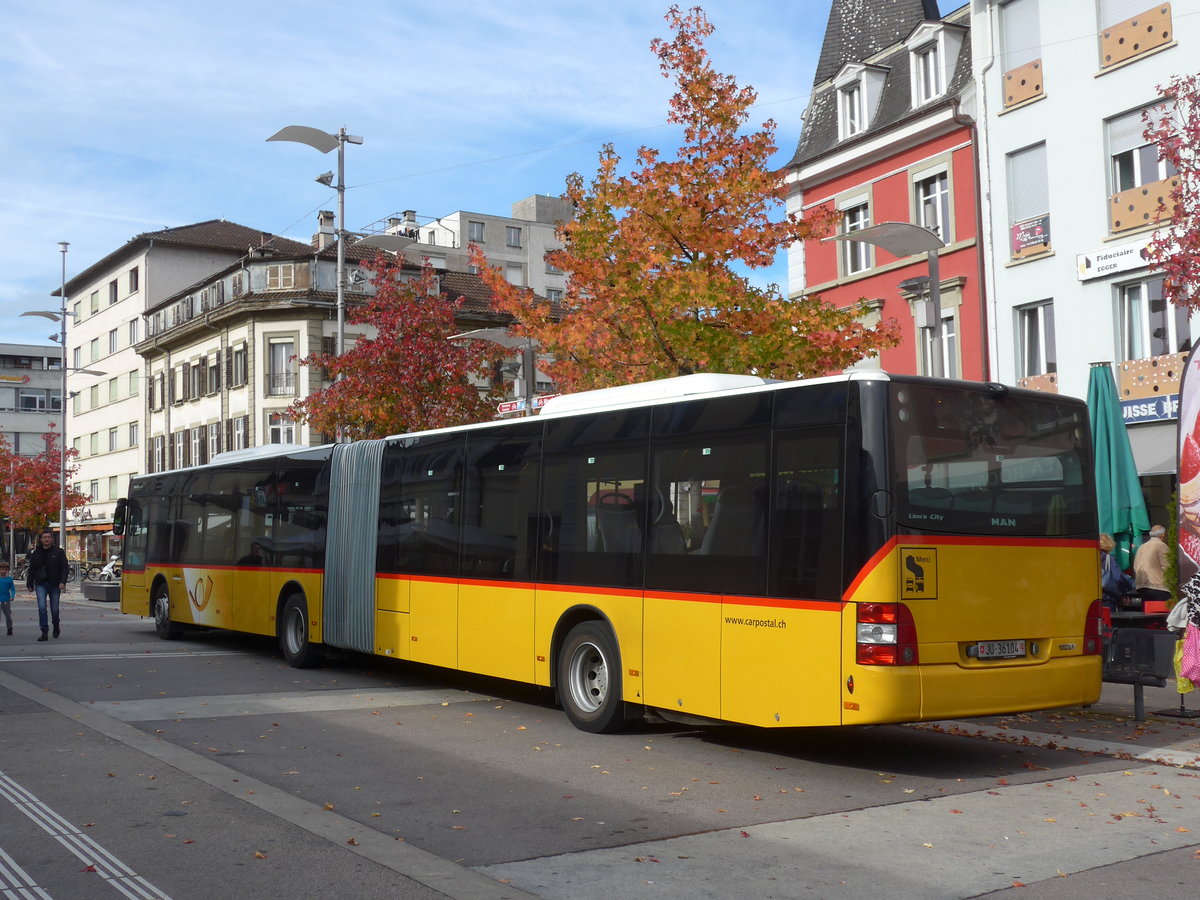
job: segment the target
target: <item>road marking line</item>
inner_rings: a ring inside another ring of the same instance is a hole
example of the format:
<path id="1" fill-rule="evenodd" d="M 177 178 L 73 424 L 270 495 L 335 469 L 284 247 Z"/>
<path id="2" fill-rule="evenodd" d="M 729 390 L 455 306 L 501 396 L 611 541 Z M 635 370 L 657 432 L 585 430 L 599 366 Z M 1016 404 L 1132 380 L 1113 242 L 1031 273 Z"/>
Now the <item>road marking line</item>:
<path id="1" fill-rule="evenodd" d="M 27 789 L 0 771 L 0 796 L 7 800 L 87 866 L 93 868 L 110 886 L 131 900 L 171 900 L 166 893 L 156 888 L 101 846 L 40 800 Z M 34 896 L 49 896 L 44 891 Z"/>
<path id="2" fill-rule="evenodd" d="M 0 895 L 7 900 L 34 898 L 38 900 L 52 900 L 51 895 L 37 885 L 35 880 L 0 847 Z"/>
<path id="3" fill-rule="evenodd" d="M 0 663 L 15 662 L 42 662 L 68 660 L 74 661 L 87 660 L 146 659 L 247 655 L 262 655 L 239 651 L 181 651 L 159 652 L 152 651 L 139 653 L 86 654 L 61 655 L 46 654 L 13 656 L 0 656 Z"/>

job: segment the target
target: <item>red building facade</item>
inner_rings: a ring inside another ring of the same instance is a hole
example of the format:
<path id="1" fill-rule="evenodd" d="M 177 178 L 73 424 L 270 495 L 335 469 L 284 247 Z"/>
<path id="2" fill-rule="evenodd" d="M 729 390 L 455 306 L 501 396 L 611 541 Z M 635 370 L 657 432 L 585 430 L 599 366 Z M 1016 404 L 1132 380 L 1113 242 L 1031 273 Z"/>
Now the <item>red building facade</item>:
<path id="1" fill-rule="evenodd" d="M 789 255 L 789 295 L 819 294 L 827 301 L 843 307 L 865 298 L 874 317 L 898 322 L 903 337 L 900 345 L 863 364 L 899 373 L 937 374 L 935 340 L 941 351 L 941 375 L 977 380 L 989 379 L 979 233 L 977 161 L 969 100 L 971 84 L 969 9 L 965 7 L 942 20 L 933 0 L 877 0 L 869 17 L 861 15 L 862 3 L 834 0 L 800 143 L 787 169 L 790 186 L 789 212 L 805 215 L 822 208 L 833 210 L 840 234 L 892 222 L 921 226 L 945 245 L 937 253 L 941 322 L 937 330 L 928 302 L 930 264 L 925 252 L 899 257 L 876 245 L 857 241 L 809 241 L 792 248 Z"/>

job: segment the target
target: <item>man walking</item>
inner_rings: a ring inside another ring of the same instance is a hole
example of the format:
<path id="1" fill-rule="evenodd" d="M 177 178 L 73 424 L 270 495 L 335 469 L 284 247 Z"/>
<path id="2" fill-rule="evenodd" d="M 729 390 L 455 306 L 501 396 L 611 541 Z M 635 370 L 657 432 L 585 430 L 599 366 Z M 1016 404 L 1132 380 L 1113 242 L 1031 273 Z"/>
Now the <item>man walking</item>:
<path id="1" fill-rule="evenodd" d="M 53 637 L 60 637 L 60 595 L 66 584 L 68 571 L 68 561 L 64 550 L 54 544 L 54 534 L 50 531 L 42 531 L 39 544 L 27 557 L 28 565 L 27 588 L 36 591 L 41 635 L 37 641 L 47 641 L 48 635 L 47 604 L 53 626 Z"/>

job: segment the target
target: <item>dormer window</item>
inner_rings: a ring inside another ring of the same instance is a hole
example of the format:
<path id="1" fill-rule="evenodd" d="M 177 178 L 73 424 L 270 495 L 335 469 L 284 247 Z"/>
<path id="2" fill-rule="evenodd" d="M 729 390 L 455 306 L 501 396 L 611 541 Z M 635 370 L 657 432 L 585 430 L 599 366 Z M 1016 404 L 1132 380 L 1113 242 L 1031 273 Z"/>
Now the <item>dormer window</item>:
<path id="1" fill-rule="evenodd" d="M 856 64 L 847 64 L 834 80 L 833 85 L 837 93 L 838 115 L 838 139 L 843 140 L 866 131 L 874 115 L 888 72 L 886 68 Z"/>
<path id="2" fill-rule="evenodd" d="M 940 22 L 926 21 L 916 28 L 905 42 L 908 49 L 911 74 L 912 106 L 918 107 L 945 94 L 955 67 L 964 38 L 964 30 L 958 26 L 948 26 Z"/>

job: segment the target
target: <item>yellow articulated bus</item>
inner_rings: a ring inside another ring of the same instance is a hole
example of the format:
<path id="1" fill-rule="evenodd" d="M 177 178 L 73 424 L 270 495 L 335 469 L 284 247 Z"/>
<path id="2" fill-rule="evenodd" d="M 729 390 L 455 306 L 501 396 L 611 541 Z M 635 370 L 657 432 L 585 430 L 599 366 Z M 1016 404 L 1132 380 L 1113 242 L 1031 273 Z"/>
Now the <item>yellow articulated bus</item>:
<path id="1" fill-rule="evenodd" d="M 806 381 L 773 383 L 745 376 L 699 375 L 553 398 L 536 417 L 312 448 L 278 447 L 222 454 L 209 465 L 136 477 L 116 517 L 125 531 L 121 611 L 151 618 L 164 639 L 197 625 L 277 636 L 284 656 L 294 667 L 314 664 L 331 647 L 552 687 L 572 724 L 591 732 L 613 731 L 644 714 L 782 728 L 932 720 L 1091 703 L 1100 695 L 1101 634 L 1093 473 L 1085 405 L 1081 401 L 986 384 L 856 373 Z"/>

